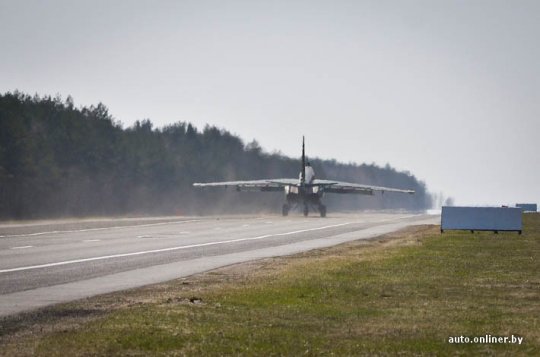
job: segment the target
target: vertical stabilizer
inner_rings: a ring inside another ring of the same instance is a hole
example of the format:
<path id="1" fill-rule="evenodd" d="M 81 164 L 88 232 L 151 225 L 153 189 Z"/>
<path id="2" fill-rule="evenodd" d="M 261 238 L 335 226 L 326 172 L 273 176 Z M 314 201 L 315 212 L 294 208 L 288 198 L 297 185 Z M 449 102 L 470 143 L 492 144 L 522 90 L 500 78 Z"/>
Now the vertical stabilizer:
<path id="1" fill-rule="evenodd" d="M 305 140 L 303 135 L 302 146 L 302 156 L 301 179 L 301 185 L 304 185 L 305 183 L 305 176 L 306 178 L 305 169 L 305 147 Z"/>

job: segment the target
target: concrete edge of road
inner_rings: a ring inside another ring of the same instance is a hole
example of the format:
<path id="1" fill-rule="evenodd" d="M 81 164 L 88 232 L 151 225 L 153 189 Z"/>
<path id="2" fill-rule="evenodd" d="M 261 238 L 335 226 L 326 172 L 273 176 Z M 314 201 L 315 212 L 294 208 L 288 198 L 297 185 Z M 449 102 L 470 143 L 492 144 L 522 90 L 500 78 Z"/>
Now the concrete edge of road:
<path id="1" fill-rule="evenodd" d="M 17 292 L 0 296 L 0 317 L 2 317 L 33 310 L 52 305 L 94 296 L 148 285 L 185 277 L 230 265 L 266 258 L 296 254 L 302 252 L 331 246 L 360 239 L 369 239 L 395 231 L 412 225 L 433 224 L 439 223 L 438 217 L 432 217 L 412 222 L 395 222 L 352 232 L 336 235 L 331 237 L 299 242 L 277 246 L 217 256 L 210 260 L 206 257 L 153 266 L 75 282 Z"/>

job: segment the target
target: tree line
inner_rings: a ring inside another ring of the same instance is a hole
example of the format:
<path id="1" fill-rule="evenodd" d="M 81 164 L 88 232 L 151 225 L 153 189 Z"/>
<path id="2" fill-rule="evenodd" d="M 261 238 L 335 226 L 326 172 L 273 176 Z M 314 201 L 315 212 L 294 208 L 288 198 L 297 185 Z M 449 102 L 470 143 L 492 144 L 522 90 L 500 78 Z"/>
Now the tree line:
<path id="1" fill-rule="evenodd" d="M 180 122 L 160 128 L 154 128 L 150 120 L 137 121 L 134 125 L 125 128 L 111 116 L 103 104 L 76 108 L 71 97 L 32 96 L 18 92 L 0 94 L 0 219 L 17 219 L 76 216 L 174 214 L 201 214 L 231 212 L 278 211 L 284 199 L 282 195 L 267 193 L 239 193 L 228 190 L 201 190 L 192 187 L 192 182 L 290 177 L 298 177 L 300 158 L 292 158 L 276 153 L 266 153 L 255 141 L 246 144 L 238 137 L 223 129 L 208 125 L 201 131 L 190 123 Z M 379 208 L 421 210 L 431 206 L 431 198 L 424 184 L 408 172 L 399 172 L 389 166 L 345 164 L 332 160 L 310 159 L 318 177 L 376 185 L 416 189 L 416 195 L 390 195 L 339 197 L 327 197 L 329 209 L 374 209 Z"/>

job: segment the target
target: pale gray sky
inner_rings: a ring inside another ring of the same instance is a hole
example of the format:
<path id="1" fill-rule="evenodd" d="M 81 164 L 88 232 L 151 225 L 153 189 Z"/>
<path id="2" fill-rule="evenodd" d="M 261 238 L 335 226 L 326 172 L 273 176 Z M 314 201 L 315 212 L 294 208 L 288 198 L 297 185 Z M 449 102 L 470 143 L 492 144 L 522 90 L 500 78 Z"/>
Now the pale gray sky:
<path id="1" fill-rule="evenodd" d="M 453 196 L 458 204 L 513 204 L 517 202 L 540 202 L 540 158 L 538 142 L 540 127 L 540 1 L 507 0 L 279 1 L 73 1 L 0 1 L 0 92 L 19 90 L 29 93 L 72 95 L 77 106 L 105 103 L 114 117 L 128 126 L 138 119 L 150 118 L 158 127 L 178 121 L 190 121 L 201 129 L 206 123 L 227 129 L 248 141 L 256 139 L 264 149 L 299 156 L 301 136 L 305 134 L 308 155 L 345 161 L 389 164 L 401 170 L 408 170 L 427 183 L 429 190 Z"/>

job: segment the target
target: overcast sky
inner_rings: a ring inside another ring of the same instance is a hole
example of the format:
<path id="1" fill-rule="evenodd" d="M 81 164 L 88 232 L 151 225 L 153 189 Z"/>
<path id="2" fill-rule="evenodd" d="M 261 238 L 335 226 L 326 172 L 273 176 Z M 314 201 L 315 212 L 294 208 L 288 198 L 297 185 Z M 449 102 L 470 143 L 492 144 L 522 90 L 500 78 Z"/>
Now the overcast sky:
<path id="1" fill-rule="evenodd" d="M 454 197 L 457 204 L 493 205 L 540 201 L 540 153 L 538 143 L 540 128 L 540 1 L 475 0 L 313 1 L 108 1 L 0 1 L 0 92 L 18 90 L 31 94 L 72 95 L 77 106 L 104 103 L 114 117 L 128 127 L 136 120 L 148 118 L 158 127 L 179 121 L 189 121 L 202 129 L 206 123 L 230 130 L 247 142 L 256 139 L 264 149 L 292 156 L 300 156 L 302 134 L 306 136 L 307 155 L 347 162 L 389 164 L 401 170 L 407 170 L 426 182 L 430 190 Z"/>

